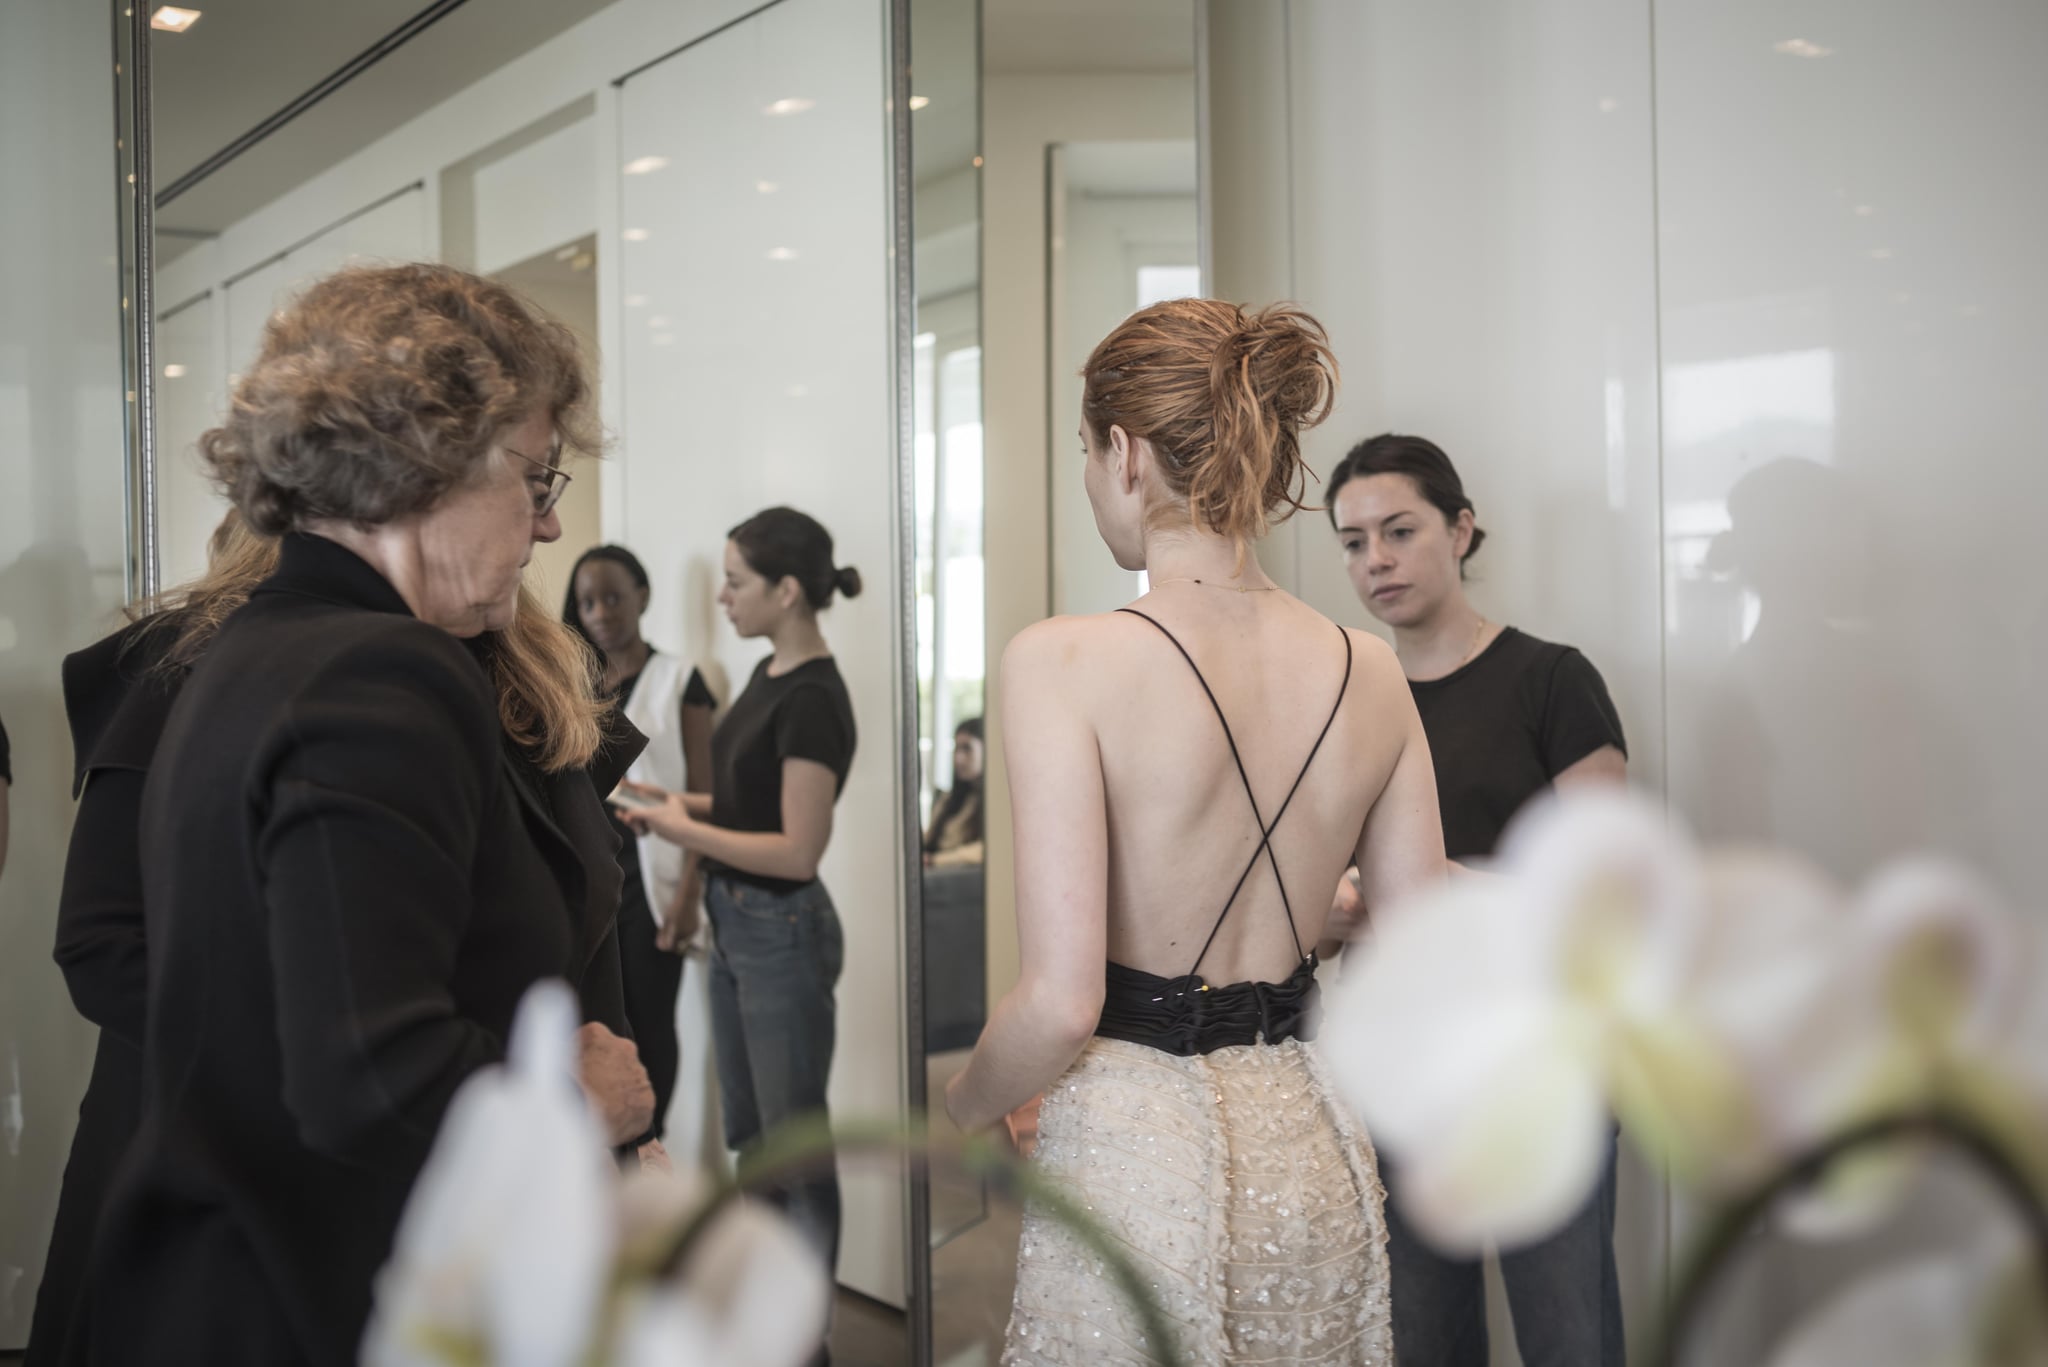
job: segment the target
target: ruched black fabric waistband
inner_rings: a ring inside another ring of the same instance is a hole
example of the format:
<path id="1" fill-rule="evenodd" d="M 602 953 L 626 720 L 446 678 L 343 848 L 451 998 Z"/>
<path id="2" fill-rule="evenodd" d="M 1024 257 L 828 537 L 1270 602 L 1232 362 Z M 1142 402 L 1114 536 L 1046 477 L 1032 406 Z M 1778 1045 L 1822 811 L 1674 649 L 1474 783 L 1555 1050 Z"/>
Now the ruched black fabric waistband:
<path id="1" fill-rule="evenodd" d="M 1106 992 L 1102 1015 L 1094 1033 L 1100 1037 L 1136 1043 L 1178 1056 L 1200 1055 L 1228 1047 L 1313 1038 L 1318 991 L 1315 954 L 1311 953 L 1284 982 L 1274 983 L 1244 981 L 1223 987 L 1209 987 L 1198 974 L 1168 979 L 1111 962 L 1106 965 Z"/>

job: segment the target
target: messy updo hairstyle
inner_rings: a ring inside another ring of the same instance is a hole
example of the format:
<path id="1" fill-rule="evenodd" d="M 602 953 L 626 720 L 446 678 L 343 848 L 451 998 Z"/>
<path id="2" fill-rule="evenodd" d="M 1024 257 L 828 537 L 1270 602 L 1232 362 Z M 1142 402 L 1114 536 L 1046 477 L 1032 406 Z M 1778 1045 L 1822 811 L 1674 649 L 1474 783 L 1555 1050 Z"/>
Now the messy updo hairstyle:
<path id="1" fill-rule="evenodd" d="M 1338 369 L 1324 329 L 1310 314 L 1285 303 L 1251 311 L 1213 299 L 1181 299 L 1155 304 L 1132 315 L 1097 346 L 1084 367 L 1083 415 L 1094 444 L 1107 443 L 1112 425 L 1150 442 L 1159 455 L 1160 473 L 1194 525 L 1246 543 L 1264 535 L 1280 505 L 1303 509 L 1308 471 L 1301 456 L 1299 434 L 1327 417 L 1335 397 Z"/>
<path id="2" fill-rule="evenodd" d="M 1450 457 L 1435 443 L 1420 436 L 1386 433 L 1365 440 L 1352 448 L 1332 472 L 1326 488 L 1332 527 L 1339 525 L 1334 501 L 1341 489 L 1352 480 L 1383 474 L 1401 475 L 1409 479 L 1422 498 L 1431 504 L 1455 527 L 1460 514 L 1475 508 Z M 1458 567 L 1463 578 L 1467 561 L 1480 550 L 1487 534 L 1476 525 Z"/>
<path id="3" fill-rule="evenodd" d="M 276 535 L 330 518 L 368 527 L 427 510 L 448 490 L 471 479 L 499 437 L 540 413 L 551 418 L 565 449 L 594 454 L 599 443 L 589 411 L 591 395 L 574 334 L 501 284 L 440 264 L 345 269 L 316 283 L 269 320 L 259 355 L 236 384 L 226 422 L 202 435 L 198 446 L 216 481 L 258 535 Z"/>
<path id="4" fill-rule="evenodd" d="M 797 582 L 809 607 L 815 612 L 829 607 L 835 592 L 848 599 L 859 596 L 863 586 L 859 571 L 850 566 L 835 566 L 833 558 L 833 540 L 829 532 L 811 516 L 793 509 L 779 506 L 763 510 L 732 529 L 728 535 L 749 567 L 773 585 L 791 577 Z"/>

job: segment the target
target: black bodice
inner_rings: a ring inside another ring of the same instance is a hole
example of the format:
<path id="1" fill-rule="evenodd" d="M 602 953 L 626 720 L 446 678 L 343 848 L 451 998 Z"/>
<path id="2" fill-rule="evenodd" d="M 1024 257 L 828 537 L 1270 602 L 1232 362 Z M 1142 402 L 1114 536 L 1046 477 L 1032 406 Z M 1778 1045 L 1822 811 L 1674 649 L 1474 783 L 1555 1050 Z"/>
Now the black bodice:
<path id="1" fill-rule="evenodd" d="M 1096 1035 L 1136 1043 L 1178 1056 L 1199 1055 L 1230 1047 L 1314 1037 L 1319 991 L 1315 975 L 1318 960 L 1311 952 L 1285 981 L 1276 983 L 1245 981 L 1213 988 L 1195 973 L 1171 980 L 1111 962 L 1107 965 L 1105 1002 Z"/>

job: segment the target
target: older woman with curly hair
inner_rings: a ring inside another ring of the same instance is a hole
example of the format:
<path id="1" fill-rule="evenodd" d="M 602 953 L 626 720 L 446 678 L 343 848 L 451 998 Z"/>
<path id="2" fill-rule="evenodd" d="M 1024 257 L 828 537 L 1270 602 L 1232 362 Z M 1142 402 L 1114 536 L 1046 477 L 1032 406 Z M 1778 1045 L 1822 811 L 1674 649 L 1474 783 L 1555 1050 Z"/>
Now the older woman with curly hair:
<path id="1" fill-rule="evenodd" d="M 223 424 L 200 440 L 213 473 L 255 532 L 280 538 L 277 568 L 220 628 L 181 688 L 151 762 L 139 820 L 149 965 L 143 1125 L 105 1213 L 93 1276 L 95 1362 L 351 1363 L 402 1207 L 456 1088 L 501 1055 L 518 999 L 541 978 L 577 979 L 612 929 L 532 770 L 507 756 L 508 734 L 556 769 L 587 762 L 599 746 L 599 708 L 589 691 L 541 685 L 518 698 L 494 684 L 506 648 L 475 639 L 512 626 L 533 545 L 556 538 L 563 449 L 589 449 L 588 389 L 572 337 L 500 286 L 447 267 L 410 266 L 345 272 L 318 284 L 272 322 Z M 651 1122 L 651 1092 L 631 1044 L 596 1022 L 583 1028 L 580 1082 L 617 1144 L 639 1137 Z"/>

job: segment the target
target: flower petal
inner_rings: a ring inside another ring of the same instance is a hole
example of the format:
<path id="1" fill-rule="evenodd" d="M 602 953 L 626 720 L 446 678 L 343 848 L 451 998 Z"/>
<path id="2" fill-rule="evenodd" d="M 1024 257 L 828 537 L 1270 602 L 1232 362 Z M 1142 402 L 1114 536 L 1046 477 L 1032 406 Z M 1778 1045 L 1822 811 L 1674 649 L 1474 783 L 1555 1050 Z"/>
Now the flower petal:
<path id="1" fill-rule="evenodd" d="M 816 1353 L 825 1332 L 830 1301 L 830 1281 L 817 1256 L 789 1220 L 767 1204 L 748 1200 L 733 1204 L 707 1229 L 685 1259 L 679 1284 L 670 1293 L 688 1313 L 667 1318 L 671 1327 L 707 1325 L 712 1355 L 699 1359 L 669 1358 L 668 1362 L 701 1361 L 728 1367 L 798 1367 Z"/>
<path id="2" fill-rule="evenodd" d="M 1403 1216 L 1424 1238 L 1449 1253 L 1474 1254 L 1491 1244 L 1515 1246 L 1549 1235 L 1569 1221 L 1592 1195 L 1604 1166 L 1611 1126 L 1594 1074 L 1562 1043 L 1538 1038 L 1503 1058 L 1489 1085 L 1471 1094 L 1471 1104 L 1424 1145 L 1399 1153 L 1398 1193 Z"/>
<path id="3" fill-rule="evenodd" d="M 1662 808 L 1626 790 L 1582 789 L 1546 797 L 1527 806 L 1503 837 L 1500 867 L 1522 885 L 1516 931 L 1566 993 L 1597 1009 L 1624 1014 L 1662 1010 L 1681 978 L 1701 928 L 1697 862 L 1689 843 L 1674 833 Z"/>
<path id="4" fill-rule="evenodd" d="M 392 1257 L 378 1276 L 375 1305 L 362 1360 L 380 1367 L 415 1363 L 425 1344 L 469 1345 L 505 1367 L 564 1367 L 577 1361 L 587 1347 L 609 1266 L 612 1241 L 611 1169 L 602 1133 L 565 1071 L 574 1054 L 575 1000 L 561 983 L 542 983 L 529 991 L 515 1022 L 508 1067 L 485 1069 L 466 1082 L 453 1100 L 397 1230 Z"/>

